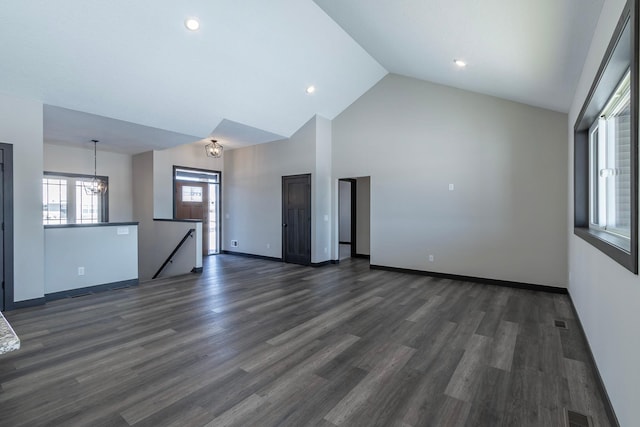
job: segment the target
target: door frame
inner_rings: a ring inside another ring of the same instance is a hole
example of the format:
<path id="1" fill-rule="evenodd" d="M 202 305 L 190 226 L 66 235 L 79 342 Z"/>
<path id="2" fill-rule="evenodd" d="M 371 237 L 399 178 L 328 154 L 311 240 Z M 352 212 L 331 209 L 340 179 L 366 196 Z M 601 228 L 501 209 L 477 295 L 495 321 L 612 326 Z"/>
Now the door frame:
<path id="1" fill-rule="evenodd" d="M 351 236 L 350 238 L 351 242 L 350 246 L 351 252 L 350 257 L 356 257 L 357 252 L 356 248 L 357 232 L 357 211 L 356 213 L 357 205 L 357 179 L 353 178 L 342 178 L 337 181 L 349 182 L 351 187 L 350 195 L 351 197 L 350 204 L 351 202 Z M 340 200 L 340 195 L 338 195 L 338 204 Z M 338 226 L 339 228 L 340 221 L 338 221 Z"/>
<path id="2" fill-rule="evenodd" d="M 2 311 L 9 310 L 15 308 L 14 297 L 14 255 L 13 251 L 14 231 L 13 185 L 13 145 L 6 143 L 0 143 L 0 148 L 3 152 L 3 166 L 2 170 L 3 176 L 3 186 L 2 191 L 3 203 L 2 205 L 4 221 L 3 259 L 4 271 L 4 297 L 0 304 Z"/>
<path id="3" fill-rule="evenodd" d="M 212 170 L 185 166 L 173 165 L 172 174 L 172 201 L 173 205 L 172 210 L 173 219 L 176 219 L 177 208 L 176 199 L 176 169 L 180 169 L 198 172 L 203 172 L 213 174 L 218 174 L 219 178 L 219 197 L 217 211 L 217 226 L 218 230 L 217 235 L 219 252 L 218 254 L 222 253 L 222 205 L 223 201 L 222 180 L 223 179 L 222 172 L 218 170 Z"/>
<path id="4" fill-rule="evenodd" d="M 313 244 L 312 221 L 313 217 L 312 206 L 312 201 L 313 197 L 312 190 L 312 176 L 310 172 L 306 174 L 287 175 L 281 177 L 282 185 L 281 197 L 282 211 L 281 221 L 282 251 L 282 261 L 287 263 L 286 256 L 286 242 L 285 229 L 284 225 L 286 221 L 285 191 L 285 180 L 288 178 L 300 178 L 304 177 L 308 179 L 309 191 L 309 201 L 308 205 L 309 211 L 309 225 L 308 223 L 309 231 L 309 259 L 308 263 L 300 264 L 301 265 L 312 265 Z"/>

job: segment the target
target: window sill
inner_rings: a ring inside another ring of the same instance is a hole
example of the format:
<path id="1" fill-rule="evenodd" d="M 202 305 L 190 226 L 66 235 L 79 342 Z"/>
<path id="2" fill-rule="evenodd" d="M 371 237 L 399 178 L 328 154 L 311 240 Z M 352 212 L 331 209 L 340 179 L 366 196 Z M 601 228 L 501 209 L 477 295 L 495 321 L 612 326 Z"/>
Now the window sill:
<path id="1" fill-rule="evenodd" d="M 635 274 L 638 273 L 637 261 L 632 254 L 636 251 L 632 251 L 631 244 L 631 240 L 627 239 L 602 231 L 592 229 L 585 227 L 574 227 L 574 234 L 604 253 L 611 258 Z"/>
<path id="2" fill-rule="evenodd" d="M 99 222 L 97 223 L 82 223 L 60 224 L 45 224 L 44 227 L 46 229 L 69 228 L 96 227 L 100 227 L 123 226 L 135 226 L 139 225 L 139 222 Z"/>

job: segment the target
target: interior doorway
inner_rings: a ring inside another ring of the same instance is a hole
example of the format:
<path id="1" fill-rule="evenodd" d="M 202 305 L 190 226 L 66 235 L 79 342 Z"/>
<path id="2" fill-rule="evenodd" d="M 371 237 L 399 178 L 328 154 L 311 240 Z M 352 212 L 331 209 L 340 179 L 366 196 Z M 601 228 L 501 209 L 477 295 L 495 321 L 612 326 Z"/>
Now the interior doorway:
<path id="1" fill-rule="evenodd" d="M 220 253 L 221 230 L 220 217 L 221 193 L 220 189 L 221 181 L 221 172 L 215 171 L 174 166 L 174 219 L 192 219 L 202 221 L 203 227 L 202 245 L 204 256 Z"/>
<path id="2" fill-rule="evenodd" d="M 350 258 L 370 258 L 370 177 L 365 177 L 343 178 L 338 180 L 338 239 L 339 243 L 338 252 L 338 256 L 339 260 L 344 260 Z"/>
<path id="3" fill-rule="evenodd" d="M 357 183 L 356 179 L 339 179 L 339 199 L 338 203 L 339 215 L 339 258 L 340 260 L 355 256 L 357 243 L 356 239 L 357 217 L 357 206 L 356 202 L 357 198 Z"/>

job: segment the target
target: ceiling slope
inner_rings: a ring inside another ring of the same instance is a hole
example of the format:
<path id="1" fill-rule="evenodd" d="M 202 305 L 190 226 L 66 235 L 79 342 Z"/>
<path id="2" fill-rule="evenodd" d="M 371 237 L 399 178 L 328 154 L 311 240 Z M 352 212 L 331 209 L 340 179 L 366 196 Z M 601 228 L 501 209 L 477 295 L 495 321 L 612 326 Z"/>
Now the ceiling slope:
<path id="1" fill-rule="evenodd" d="M 44 127 L 44 141 L 50 144 L 76 146 L 93 149 L 92 139 L 100 141 L 98 149 L 102 151 L 108 151 L 131 155 L 153 150 L 159 150 L 195 142 L 201 138 L 191 135 L 187 135 L 129 122 L 83 112 L 48 105 L 44 105 L 43 113 Z"/>
<path id="2" fill-rule="evenodd" d="M 496 0 L 379 0 L 374 3 L 368 0 L 314 0 L 320 7 L 390 72 L 495 96 L 562 112 L 568 112 L 604 0 L 538 0 L 532 1 Z M 453 59 L 462 59 L 469 64 L 461 70 L 454 65 Z"/>
<path id="3" fill-rule="evenodd" d="M 332 20 L 312 0 L 256 0 L 230 1 L 190 0 L 186 1 L 156 0 L 149 2 L 122 0 L 99 2 L 80 0 L 26 0 L 18 1 L 0 0 L 0 85 L 1 93 L 40 100 L 52 107 L 59 107 L 201 138 L 211 135 L 221 125 L 220 133 L 230 137 L 248 135 L 260 140 L 290 136 L 316 113 L 332 119 L 387 74 L 386 70 Z M 199 32 L 190 32 L 184 27 L 184 19 L 197 16 L 202 24 Z M 309 84 L 318 88 L 313 96 L 304 93 Z"/>

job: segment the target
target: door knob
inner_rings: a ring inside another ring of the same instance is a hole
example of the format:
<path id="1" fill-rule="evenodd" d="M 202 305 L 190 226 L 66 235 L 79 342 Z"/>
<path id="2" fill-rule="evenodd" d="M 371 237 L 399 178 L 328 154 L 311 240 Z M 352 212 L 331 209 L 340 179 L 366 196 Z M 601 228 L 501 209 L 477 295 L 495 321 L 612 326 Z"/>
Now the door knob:
<path id="1" fill-rule="evenodd" d="M 283 227 L 287 227 L 287 226 L 286 222 L 284 225 L 283 223 Z"/>

